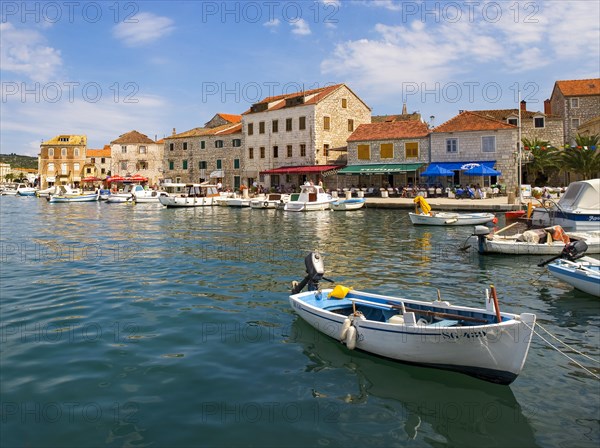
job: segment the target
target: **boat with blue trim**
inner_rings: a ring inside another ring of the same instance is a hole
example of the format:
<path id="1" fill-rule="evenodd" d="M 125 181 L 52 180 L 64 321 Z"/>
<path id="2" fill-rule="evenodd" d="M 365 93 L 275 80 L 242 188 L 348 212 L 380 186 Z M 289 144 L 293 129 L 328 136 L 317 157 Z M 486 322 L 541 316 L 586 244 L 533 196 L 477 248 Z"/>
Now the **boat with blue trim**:
<path id="1" fill-rule="evenodd" d="M 339 285 L 332 289 L 320 289 L 319 280 L 325 280 L 322 256 L 316 252 L 311 252 L 305 259 L 307 276 L 300 282 L 295 282 L 289 299 L 292 309 L 303 319 L 316 329 L 333 338 L 345 343 L 348 349 L 357 349 L 376 355 L 407 363 L 455 371 L 492 382 L 507 385 L 514 381 L 523 369 L 530 345 L 537 316 L 530 313 L 515 314 L 500 312 L 495 289 L 491 286 L 491 296 L 486 289 L 485 309 L 453 305 L 440 297 L 430 302 L 407 299 L 353 290 Z M 301 292 L 307 285 L 309 291 Z"/>

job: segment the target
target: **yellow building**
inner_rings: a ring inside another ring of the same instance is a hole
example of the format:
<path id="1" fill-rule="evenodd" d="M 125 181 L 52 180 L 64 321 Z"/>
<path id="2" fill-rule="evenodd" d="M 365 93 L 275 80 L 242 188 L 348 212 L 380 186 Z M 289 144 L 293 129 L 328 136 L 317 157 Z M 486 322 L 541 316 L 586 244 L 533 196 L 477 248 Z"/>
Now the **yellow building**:
<path id="1" fill-rule="evenodd" d="M 83 135 L 60 135 L 40 144 L 39 166 L 40 180 L 40 188 L 43 189 L 56 184 L 70 184 L 73 186 L 78 187 L 82 179 L 83 168 L 86 162 L 87 136 Z"/>

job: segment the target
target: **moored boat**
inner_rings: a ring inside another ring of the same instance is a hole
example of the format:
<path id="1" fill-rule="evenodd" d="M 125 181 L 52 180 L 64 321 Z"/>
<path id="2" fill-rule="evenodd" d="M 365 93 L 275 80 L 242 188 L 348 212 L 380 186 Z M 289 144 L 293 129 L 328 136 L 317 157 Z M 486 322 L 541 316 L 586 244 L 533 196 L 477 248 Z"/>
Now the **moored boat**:
<path id="1" fill-rule="evenodd" d="M 21 183 L 17 185 L 16 190 L 16 194 L 20 196 L 35 196 L 36 192 L 38 191 L 36 188 L 27 186 L 26 184 Z"/>
<path id="2" fill-rule="evenodd" d="M 46 197 L 49 203 L 64 203 L 87 202 L 91 202 L 98 201 L 100 196 L 100 189 L 92 193 L 83 193 L 75 192 L 66 186 L 60 185 L 58 188 L 58 192 L 50 195 Z"/>
<path id="3" fill-rule="evenodd" d="M 445 226 L 472 225 L 483 224 L 495 221 L 495 215 L 491 213 L 466 213 L 444 212 L 435 212 L 431 210 L 431 207 L 422 196 L 417 196 L 414 200 L 416 207 L 415 213 L 409 212 L 410 219 L 413 225 L 430 225 Z"/>
<path id="4" fill-rule="evenodd" d="M 331 203 L 335 201 L 330 194 L 324 191 L 323 187 L 316 185 L 301 185 L 301 191 L 296 199 L 293 198 L 284 205 L 284 210 L 296 212 L 305 211 L 316 211 L 329 209 Z"/>
<path id="5" fill-rule="evenodd" d="M 178 195 L 163 196 L 159 197 L 160 203 L 168 208 L 182 208 L 204 206 L 211 206 L 215 204 L 216 199 L 220 197 L 216 185 L 203 183 L 201 184 L 186 184 L 186 192 Z"/>
<path id="6" fill-rule="evenodd" d="M 310 253 L 305 259 L 307 275 L 300 283 L 295 283 L 289 299 L 292 309 L 302 318 L 319 331 L 346 344 L 349 349 L 357 349 L 380 356 L 403 362 L 456 371 L 499 384 L 510 384 L 522 371 L 528 352 L 537 316 L 530 313 L 515 314 L 500 312 L 495 291 L 492 286 L 492 299 L 485 297 L 486 309 L 451 305 L 448 301 L 435 300 L 430 302 L 406 299 L 348 289 L 339 285 L 332 289 L 319 289 L 319 281 L 325 278 L 322 259 L 318 253 Z M 309 286 L 307 292 L 301 292 L 305 286 Z"/>
<path id="7" fill-rule="evenodd" d="M 338 211 L 342 211 L 355 210 L 362 208 L 365 204 L 365 198 L 350 198 L 348 199 L 339 199 L 333 202 L 332 202 L 330 206 L 332 210 Z"/>
<path id="8" fill-rule="evenodd" d="M 275 209 L 279 206 L 289 202 L 290 198 L 289 194 L 274 193 L 270 193 L 265 196 L 267 197 L 259 198 L 255 198 L 250 201 L 250 207 L 254 209 Z"/>

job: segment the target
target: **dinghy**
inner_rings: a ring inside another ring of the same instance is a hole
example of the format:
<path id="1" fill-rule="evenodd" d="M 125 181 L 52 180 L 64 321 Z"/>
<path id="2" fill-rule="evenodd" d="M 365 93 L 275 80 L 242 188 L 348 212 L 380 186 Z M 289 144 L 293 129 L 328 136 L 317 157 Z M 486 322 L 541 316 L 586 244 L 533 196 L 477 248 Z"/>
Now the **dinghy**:
<path id="1" fill-rule="evenodd" d="M 319 282 L 325 279 L 323 260 L 319 253 L 313 252 L 306 256 L 305 261 L 307 276 L 300 282 L 295 282 L 289 299 L 292 309 L 303 319 L 319 331 L 346 344 L 348 349 L 357 349 L 380 356 L 403 362 L 456 371 L 499 384 L 509 384 L 514 381 L 523 368 L 528 352 L 537 316 L 530 313 L 515 314 L 500 312 L 495 289 L 491 287 L 491 296 L 486 292 L 484 309 L 452 305 L 448 301 L 436 300 L 430 302 L 407 299 L 353 290 L 338 285 L 332 289 L 320 289 Z M 301 292 L 307 286 L 309 291 Z"/>
<path id="2" fill-rule="evenodd" d="M 414 213 L 410 212 L 409 216 L 413 225 L 436 225 L 441 226 L 472 225 L 483 224 L 494 221 L 496 219 L 493 213 L 465 213 L 443 212 L 436 212 L 432 211 L 431 207 L 421 195 L 414 198 L 416 209 Z"/>

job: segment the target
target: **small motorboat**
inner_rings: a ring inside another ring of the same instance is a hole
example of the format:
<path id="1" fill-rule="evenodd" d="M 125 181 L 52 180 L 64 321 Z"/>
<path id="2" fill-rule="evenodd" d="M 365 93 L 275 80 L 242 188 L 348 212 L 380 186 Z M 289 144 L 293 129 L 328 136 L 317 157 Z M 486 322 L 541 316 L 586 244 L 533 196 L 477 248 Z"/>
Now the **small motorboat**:
<path id="1" fill-rule="evenodd" d="M 299 212 L 302 211 L 316 211 L 329 209 L 331 204 L 334 200 L 330 194 L 324 191 L 323 187 L 316 185 L 301 185 L 301 191 L 297 198 L 293 197 L 284 206 L 285 211 Z"/>
<path id="2" fill-rule="evenodd" d="M 16 194 L 20 196 L 35 196 L 38 189 L 34 188 L 35 187 L 30 187 L 23 183 L 19 183 L 21 184 L 18 184 L 16 190 Z"/>
<path id="3" fill-rule="evenodd" d="M 347 199 L 340 199 L 332 202 L 330 206 L 332 210 L 336 211 L 340 211 L 355 210 L 362 208 L 365 204 L 365 198 L 349 198 Z"/>
<path id="4" fill-rule="evenodd" d="M 323 260 L 319 253 L 313 252 L 306 256 L 305 261 L 307 276 L 300 282 L 294 282 L 289 300 L 292 308 L 299 316 L 319 331 L 346 344 L 348 350 L 356 349 L 402 362 L 456 371 L 499 384 L 511 384 L 522 370 L 527 356 L 535 326 L 536 316 L 530 313 L 515 314 L 500 312 L 495 288 L 491 287 L 491 295 L 486 291 L 484 309 L 452 305 L 438 295 L 437 300 L 427 302 L 358 291 L 338 285 L 332 289 L 321 289 L 319 285 L 320 280 L 332 281 L 325 278 Z M 309 291 L 301 292 L 307 286 Z"/>
<path id="5" fill-rule="evenodd" d="M 413 225 L 431 225 L 446 226 L 469 225 L 476 225 L 496 221 L 495 215 L 491 213 L 466 213 L 444 212 L 434 212 L 423 196 L 418 196 L 413 199 L 416 205 L 415 213 L 409 212 L 410 219 Z"/>
<path id="6" fill-rule="evenodd" d="M 600 260 L 590 257 L 584 256 L 588 248 L 586 243 L 582 241 L 576 241 L 566 245 L 560 255 L 551 258 L 539 264 L 540 267 L 547 265 L 548 271 L 557 278 L 571 285 L 575 288 L 600 298 Z"/>
<path id="7" fill-rule="evenodd" d="M 69 186 L 65 185 L 60 185 L 55 187 L 56 188 L 55 192 L 46 197 L 49 203 L 63 203 L 86 202 L 91 202 L 98 201 L 100 196 L 100 189 L 95 192 L 86 193 L 82 193 L 78 190 L 72 190 Z"/>
<path id="8" fill-rule="evenodd" d="M 279 207 L 277 206 L 283 205 L 290 201 L 290 195 L 286 194 L 274 193 L 269 193 L 266 197 L 260 198 L 255 198 L 250 201 L 250 207 L 254 209 L 275 209 Z"/>
<path id="9" fill-rule="evenodd" d="M 216 199 L 220 197 L 216 185 L 205 183 L 199 184 L 186 184 L 185 193 L 176 195 L 160 196 L 159 199 L 160 203 L 168 208 L 183 208 L 205 206 L 211 206 L 216 204 Z"/>

